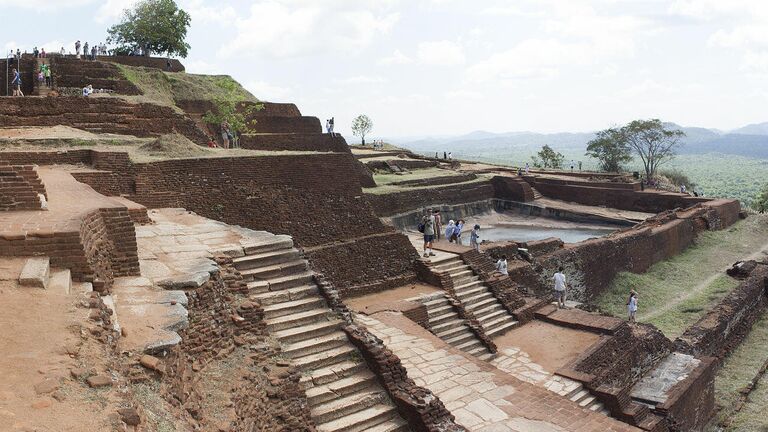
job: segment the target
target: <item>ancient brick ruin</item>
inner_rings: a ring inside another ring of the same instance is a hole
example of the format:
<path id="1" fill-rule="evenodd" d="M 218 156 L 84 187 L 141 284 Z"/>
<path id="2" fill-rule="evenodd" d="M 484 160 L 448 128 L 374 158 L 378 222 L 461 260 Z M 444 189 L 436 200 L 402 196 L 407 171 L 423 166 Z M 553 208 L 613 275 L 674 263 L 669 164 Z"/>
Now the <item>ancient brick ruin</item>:
<path id="1" fill-rule="evenodd" d="M 61 358 L 72 373 L 56 382 L 74 392 L 89 392 L 100 385 L 124 389 L 111 400 L 101 430 L 157 430 L 164 421 L 206 431 L 460 431 L 464 430 L 701 431 L 711 420 L 717 363 L 736 348 L 766 308 L 767 263 L 747 260 L 730 271 L 740 284 L 674 341 L 655 327 L 589 311 L 589 302 L 604 292 L 619 272 L 639 273 L 688 249 L 704 231 L 728 229 L 744 216 L 737 200 L 699 198 L 664 191 L 642 190 L 636 181 L 617 181 L 614 175 L 534 172 L 523 177 L 504 167 L 459 170 L 459 165 L 402 151 L 351 150 L 343 138 L 322 133 L 319 119 L 303 115 L 294 104 L 268 103 L 251 115 L 256 128 L 241 138 L 242 148 L 260 153 L 229 153 L 223 148 L 209 155 L 133 160 L 129 152 L 96 146 L 3 146 L 0 152 L 0 259 L 8 290 L 45 289 L 83 313 L 81 352 L 89 346 L 107 361 L 75 365 L 76 354 Z M 201 120 L 212 101 L 184 101 L 173 107 L 120 99 L 141 92 L 110 62 L 165 69 L 165 59 L 105 58 L 97 62 L 65 58 L 54 60 L 57 86 L 76 87 L 88 79 L 116 94 L 92 99 L 69 96 L 0 99 L 0 127 L 10 130 L 64 126 L 92 133 L 142 138 L 176 133 L 203 147 L 216 129 Z M 438 241 L 436 257 L 421 257 L 410 230 L 427 208 L 440 208 L 447 216 L 489 211 L 515 212 L 574 221 L 612 221 L 614 231 L 603 237 L 568 243 L 558 238 L 483 243 L 482 251 Z M 571 354 L 544 366 L 522 347 L 510 347 L 509 340 L 530 328 L 583 341 Z M 560 310 L 551 304 L 551 274 L 564 266 L 573 286 L 569 299 L 585 306 Z M 391 191 L 377 192 L 376 172 L 395 172 L 442 168 L 444 174 L 392 182 Z M 495 273 L 494 261 L 503 255 L 509 256 L 509 276 Z M 184 66 L 174 61 L 171 73 L 180 73 Z"/>

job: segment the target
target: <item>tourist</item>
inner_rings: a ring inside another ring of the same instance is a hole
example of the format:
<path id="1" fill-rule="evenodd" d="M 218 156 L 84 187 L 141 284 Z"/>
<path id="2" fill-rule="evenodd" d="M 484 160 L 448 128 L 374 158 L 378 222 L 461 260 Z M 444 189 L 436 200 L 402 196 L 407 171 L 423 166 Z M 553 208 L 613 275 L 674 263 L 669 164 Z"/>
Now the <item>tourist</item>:
<path id="1" fill-rule="evenodd" d="M 448 160 L 452 160 L 452 152 L 448 152 Z"/>
<path id="2" fill-rule="evenodd" d="M 435 154 L 435 159 L 439 159 L 439 154 L 437 151 Z"/>
<path id="3" fill-rule="evenodd" d="M 502 257 L 496 262 L 495 267 L 495 273 L 498 273 L 505 276 L 508 276 L 508 270 L 507 257 L 506 255 L 502 255 Z"/>
<path id="4" fill-rule="evenodd" d="M 459 220 L 458 220 L 454 229 L 454 233 L 453 237 L 454 239 L 458 245 L 462 245 L 461 237 L 463 228 L 465 221 L 461 219 Z"/>
<path id="5" fill-rule="evenodd" d="M 682 194 L 686 194 L 686 188 L 685 184 L 681 184 L 680 187 L 680 193 Z"/>
<path id="6" fill-rule="evenodd" d="M 95 44 L 91 49 L 91 60 L 94 61 L 95 61 L 97 53 L 97 48 Z"/>
<path id="7" fill-rule="evenodd" d="M 574 160 L 571 160 L 570 167 L 571 172 L 575 171 L 574 170 L 575 164 Z"/>
<path id="8" fill-rule="evenodd" d="M 444 152 L 443 159 L 446 160 L 447 160 L 447 152 Z"/>
<path id="9" fill-rule="evenodd" d="M 213 136 L 209 136 L 209 138 L 207 146 L 210 148 L 216 148 L 218 147 Z"/>
<path id="10" fill-rule="evenodd" d="M 635 318 L 638 306 L 637 291 L 631 290 L 627 304 L 628 310 L 628 320 L 631 322 L 635 322 L 637 318 Z"/>
<path id="11" fill-rule="evenodd" d="M 530 171 L 529 163 L 527 162 L 526 161 L 525 168 L 525 174 L 528 175 L 529 175 Z"/>
<path id="12" fill-rule="evenodd" d="M 46 52 L 44 48 L 41 48 L 41 50 L 40 57 L 42 58 L 46 58 Z"/>
<path id="13" fill-rule="evenodd" d="M 578 164 L 578 168 L 581 173 L 582 170 L 582 161 L 579 161 Z"/>
<path id="14" fill-rule="evenodd" d="M 65 48 L 62 46 L 60 50 L 60 53 L 59 53 L 61 56 L 65 56 L 66 54 Z"/>
<path id="15" fill-rule="evenodd" d="M 441 214 L 439 209 L 435 209 L 433 210 L 433 214 L 435 221 L 435 232 L 436 240 L 440 242 L 442 230 L 442 219 Z"/>
<path id="16" fill-rule="evenodd" d="M 75 44 L 75 46 L 76 58 L 80 59 L 80 55 L 81 43 L 78 39 Z"/>
<path id="17" fill-rule="evenodd" d="M 88 59 L 89 55 L 90 52 L 89 47 L 90 46 L 88 42 L 85 42 L 84 46 L 83 44 L 83 57 L 86 59 Z"/>
<path id="18" fill-rule="evenodd" d="M 329 129 L 331 137 L 335 136 L 334 131 L 334 117 L 330 117 L 332 118 L 329 120 L 330 129 Z"/>
<path id="19" fill-rule="evenodd" d="M 34 58 L 39 58 L 39 51 L 37 47 L 35 46 L 33 50 L 33 54 Z"/>
<path id="20" fill-rule="evenodd" d="M 566 294 L 566 278 L 563 272 L 564 268 L 561 266 L 558 270 L 553 276 L 554 284 L 554 291 L 555 297 L 558 303 L 558 308 L 565 308 Z"/>
<path id="21" fill-rule="evenodd" d="M 167 55 L 166 64 L 166 68 L 169 72 L 170 71 L 172 70 L 171 61 L 170 57 L 168 56 Z"/>
<path id="22" fill-rule="evenodd" d="M 228 122 L 224 121 L 220 124 L 223 147 L 223 148 L 228 149 L 230 145 L 230 141 L 229 138 L 230 134 L 229 130 L 229 126 Z"/>
<path id="23" fill-rule="evenodd" d="M 422 219 L 423 230 L 424 244 L 424 249 L 423 257 L 435 256 L 432 250 L 433 242 L 435 234 L 435 217 L 428 212 Z"/>
<path id="24" fill-rule="evenodd" d="M 448 224 L 445 230 L 445 237 L 449 242 L 450 244 L 453 240 L 453 236 L 455 228 L 455 224 L 454 220 L 449 220 Z"/>
<path id="25" fill-rule="evenodd" d="M 52 87 L 51 70 L 49 65 L 43 65 L 45 68 L 44 75 L 46 86 L 51 87 Z"/>
<path id="26" fill-rule="evenodd" d="M 24 95 L 21 89 L 21 85 L 22 83 L 20 74 L 16 68 L 13 68 L 12 71 L 13 79 L 11 84 L 13 91 L 13 96 L 19 96 L 23 97 Z"/>
<path id="27" fill-rule="evenodd" d="M 86 97 L 90 96 L 93 92 L 93 88 L 91 84 L 89 84 L 82 89 L 82 96 Z"/>
<path id="28" fill-rule="evenodd" d="M 471 232 L 470 237 L 470 246 L 475 250 L 480 253 L 479 244 L 479 240 L 480 236 L 479 234 L 480 230 L 480 226 L 477 224 L 475 224 Z"/>
<path id="29" fill-rule="evenodd" d="M 327 119 L 326 122 L 326 130 L 329 135 L 331 133 L 330 126 L 330 119 Z"/>

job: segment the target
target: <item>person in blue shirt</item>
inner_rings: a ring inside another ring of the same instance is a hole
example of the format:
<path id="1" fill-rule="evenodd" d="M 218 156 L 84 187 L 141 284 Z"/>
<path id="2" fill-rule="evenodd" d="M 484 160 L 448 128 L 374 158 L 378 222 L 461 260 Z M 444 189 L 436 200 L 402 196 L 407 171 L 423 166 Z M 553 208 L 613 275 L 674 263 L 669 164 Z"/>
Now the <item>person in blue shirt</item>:
<path id="1" fill-rule="evenodd" d="M 461 236 L 463 228 L 465 221 L 460 219 L 456 224 L 456 226 L 454 230 L 454 237 L 456 241 L 457 244 L 461 245 L 462 243 Z"/>
<path id="2" fill-rule="evenodd" d="M 477 223 L 473 228 L 471 232 L 470 239 L 470 246 L 475 250 L 479 252 L 480 251 L 479 244 L 480 235 L 479 234 L 480 231 L 480 227 Z"/>
<path id="3" fill-rule="evenodd" d="M 13 90 L 13 96 L 19 96 L 23 97 L 24 95 L 21 89 L 21 84 L 22 84 L 20 75 L 18 71 L 14 68 L 12 71 L 13 77 L 14 77 L 11 83 Z"/>

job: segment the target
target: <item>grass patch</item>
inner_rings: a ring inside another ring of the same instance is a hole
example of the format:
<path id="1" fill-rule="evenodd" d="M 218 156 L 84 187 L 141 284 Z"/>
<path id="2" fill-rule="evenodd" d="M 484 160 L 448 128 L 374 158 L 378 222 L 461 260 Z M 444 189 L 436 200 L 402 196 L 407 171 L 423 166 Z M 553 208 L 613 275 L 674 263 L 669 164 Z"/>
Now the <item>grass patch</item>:
<path id="1" fill-rule="evenodd" d="M 417 169 L 401 174 L 397 174 L 386 172 L 378 173 L 374 173 L 373 177 L 377 185 L 383 186 L 402 181 L 422 179 L 436 177 L 441 177 L 453 174 L 459 174 L 454 171 L 440 168 L 427 168 L 423 169 Z"/>
<path id="2" fill-rule="evenodd" d="M 745 339 L 733 353 L 725 359 L 715 378 L 715 402 L 721 408 L 718 417 L 722 419 L 731 414 L 731 409 L 740 396 L 739 391 L 748 384 L 768 357 L 765 347 L 768 343 L 768 317 L 764 316 L 754 324 L 752 329 Z M 748 431 L 768 430 L 768 419 L 765 415 L 764 408 L 768 403 L 768 379 L 764 376 L 754 391 L 750 394 L 748 402 L 734 418 L 729 431 L 750 430 Z"/>
<path id="3" fill-rule="evenodd" d="M 694 245 L 681 254 L 652 266 L 646 273 L 640 274 L 621 272 L 614 280 L 608 290 L 596 299 L 596 304 L 604 311 L 620 317 L 625 317 L 628 292 L 633 289 L 639 293 L 638 321 L 653 323 L 670 338 L 678 336 L 690 325 L 701 317 L 710 307 L 721 299 L 736 286 L 737 282 L 724 274 L 724 270 L 733 263 L 761 250 L 768 242 L 768 215 L 757 215 L 738 222 L 727 230 L 702 232 Z"/>

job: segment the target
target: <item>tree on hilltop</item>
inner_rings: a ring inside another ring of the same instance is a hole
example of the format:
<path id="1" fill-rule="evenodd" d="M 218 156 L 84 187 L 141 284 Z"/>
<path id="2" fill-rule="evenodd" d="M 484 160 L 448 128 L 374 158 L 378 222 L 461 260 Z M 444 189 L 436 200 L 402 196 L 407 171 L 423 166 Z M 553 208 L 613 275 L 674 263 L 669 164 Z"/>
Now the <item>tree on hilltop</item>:
<path id="1" fill-rule="evenodd" d="M 206 123 L 215 126 L 220 126 L 224 121 L 228 123 L 230 131 L 236 136 L 240 133 L 247 133 L 251 131 L 254 122 L 247 119 L 256 111 L 263 109 L 263 103 L 249 103 L 246 95 L 241 90 L 238 83 L 229 77 L 228 79 L 218 79 L 215 84 L 221 91 L 211 99 L 216 109 L 207 111 L 203 118 Z"/>
<path id="2" fill-rule="evenodd" d="M 141 0 L 131 9 L 124 10 L 122 22 L 113 26 L 108 29 L 108 42 L 117 45 L 116 52 L 125 53 L 132 52 L 139 48 L 148 56 L 152 53 L 164 53 L 169 56 L 176 55 L 186 59 L 190 46 L 185 42 L 187 31 L 191 21 L 190 15 L 178 7 L 174 0 Z"/>
<path id="3" fill-rule="evenodd" d="M 586 155 L 594 158 L 598 160 L 600 169 L 607 172 L 617 172 L 621 171 L 622 166 L 632 160 L 631 149 L 628 144 L 623 128 L 615 128 L 615 127 L 597 132 L 595 138 L 588 142 Z"/>
<path id="4" fill-rule="evenodd" d="M 369 134 L 373 127 L 373 123 L 367 115 L 363 114 L 358 116 L 354 119 L 352 123 L 352 127 L 353 135 L 360 136 L 362 141 L 362 145 L 365 145 L 365 136 Z"/>
<path id="5" fill-rule="evenodd" d="M 635 120 L 620 129 L 626 140 L 627 145 L 638 155 L 643 162 L 646 178 L 651 179 L 656 175 L 659 166 L 671 160 L 675 155 L 676 151 L 682 144 L 682 138 L 686 135 L 683 131 L 676 129 L 668 129 L 659 119 Z"/>
<path id="6" fill-rule="evenodd" d="M 753 208 L 760 213 L 765 213 L 768 209 L 768 184 L 766 184 L 756 197 L 753 203 Z"/>
<path id="7" fill-rule="evenodd" d="M 548 168 L 559 168 L 561 167 L 565 157 L 562 153 L 557 152 L 548 145 L 544 145 L 537 155 L 532 157 L 533 165 L 537 167 Z"/>

